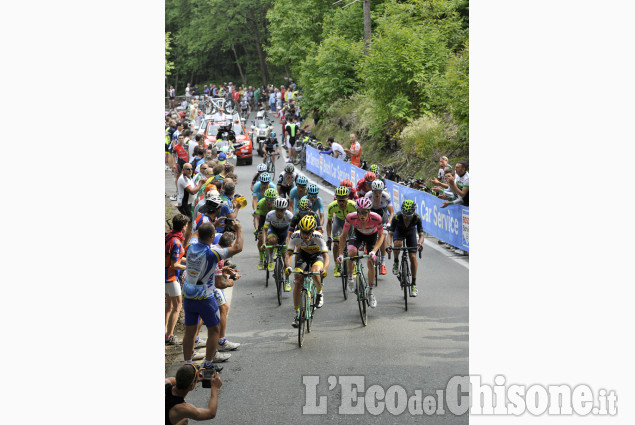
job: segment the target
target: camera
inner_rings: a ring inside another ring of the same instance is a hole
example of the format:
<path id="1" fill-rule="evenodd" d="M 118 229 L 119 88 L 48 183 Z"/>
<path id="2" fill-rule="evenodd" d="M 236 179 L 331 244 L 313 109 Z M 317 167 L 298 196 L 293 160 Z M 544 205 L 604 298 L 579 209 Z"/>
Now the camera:
<path id="1" fill-rule="evenodd" d="M 202 387 L 205 388 L 211 388 L 211 381 L 212 377 L 216 375 L 216 373 L 220 373 L 222 371 L 223 367 L 215 364 L 213 369 L 204 369 L 202 372 Z"/>
<path id="2" fill-rule="evenodd" d="M 235 232 L 234 224 L 234 220 L 236 219 L 230 218 L 225 218 L 224 229 L 225 232 Z"/>

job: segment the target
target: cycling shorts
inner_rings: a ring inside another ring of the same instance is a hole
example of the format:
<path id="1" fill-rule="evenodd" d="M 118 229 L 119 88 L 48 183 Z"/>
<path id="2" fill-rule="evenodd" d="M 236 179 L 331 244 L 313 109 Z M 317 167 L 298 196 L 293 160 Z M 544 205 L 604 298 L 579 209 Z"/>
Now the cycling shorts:
<path id="1" fill-rule="evenodd" d="M 336 241 L 339 241 L 341 233 L 342 232 L 345 221 L 340 219 L 336 216 L 334 216 L 334 219 L 332 225 L 332 229 L 331 233 L 332 235 L 332 239 Z"/>
<path id="2" fill-rule="evenodd" d="M 194 300 L 185 298 L 183 299 L 184 319 L 185 326 L 197 326 L 200 317 L 208 328 L 210 327 L 217 326 L 220 322 L 220 315 L 217 302 L 214 296 L 209 298 L 200 300 Z"/>
<path id="3" fill-rule="evenodd" d="M 405 246 L 408 246 L 408 253 L 417 253 L 417 239 L 416 226 L 407 231 L 405 235 L 401 234 L 398 228 L 393 232 L 393 241 L 401 241 L 406 240 Z"/>
<path id="4" fill-rule="evenodd" d="M 301 271 L 305 270 L 305 267 L 310 268 L 313 264 L 317 264 L 319 266 L 323 267 L 324 263 L 324 259 L 321 253 L 309 254 L 302 250 L 301 250 L 296 254 L 295 267 L 295 271 Z"/>
<path id="5" fill-rule="evenodd" d="M 288 233 L 288 227 L 282 228 L 275 228 L 271 226 L 267 228 L 267 237 L 272 234 L 276 236 L 278 241 L 278 244 L 285 244 Z"/>
<path id="6" fill-rule="evenodd" d="M 355 229 L 349 241 L 348 250 L 354 249 L 358 250 L 363 241 L 365 243 L 366 249 L 368 252 L 373 249 L 377 241 L 378 232 L 370 234 L 364 234 Z"/>

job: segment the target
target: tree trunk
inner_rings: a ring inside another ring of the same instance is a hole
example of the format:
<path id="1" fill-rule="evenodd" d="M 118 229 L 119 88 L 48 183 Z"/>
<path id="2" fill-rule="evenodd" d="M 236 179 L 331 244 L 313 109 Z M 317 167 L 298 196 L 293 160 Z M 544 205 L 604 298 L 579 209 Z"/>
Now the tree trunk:
<path id="1" fill-rule="evenodd" d="M 193 69 L 190 79 L 190 81 L 187 81 L 192 85 L 193 85 L 192 83 L 194 79 L 194 75 L 195 71 Z"/>
<path id="2" fill-rule="evenodd" d="M 260 39 L 259 29 L 257 27 L 254 32 L 255 40 L 255 46 L 257 51 L 261 73 L 262 83 L 265 88 L 268 84 L 268 78 L 269 80 L 268 72 Z"/>
<path id="3" fill-rule="evenodd" d="M 244 86 L 246 85 L 246 79 L 244 75 L 241 67 L 239 61 L 235 47 L 233 43 L 231 43 L 231 48 L 233 52 L 240 75 Z"/>
<path id="4" fill-rule="evenodd" d="M 174 89 L 175 87 L 175 94 L 178 90 L 178 85 L 179 73 L 179 69 L 177 66 L 175 76 Z"/>
<path id="5" fill-rule="evenodd" d="M 370 0 L 363 0 L 363 6 L 364 28 L 364 53 L 367 57 L 369 55 L 371 36 L 371 30 L 370 7 Z"/>

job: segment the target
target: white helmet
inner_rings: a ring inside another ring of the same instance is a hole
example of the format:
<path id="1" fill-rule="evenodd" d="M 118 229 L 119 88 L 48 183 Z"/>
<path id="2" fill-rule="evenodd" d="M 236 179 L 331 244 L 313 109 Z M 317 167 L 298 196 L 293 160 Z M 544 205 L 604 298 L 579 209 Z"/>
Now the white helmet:
<path id="1" fill-rule="evenodd" d="M 263 172 L 267 170 L 267 165 L 264 163 L 260 163 L 259 165 L 258 163 L 257 170 L 259 172 Z"/>
<path id="2" fill-rule="evenodd" d="M 261 110 L 257 112 L 257 119 L 264 119 L 264 111 Z"/>
<path id="3" fill-rule="evenodd" d="M 383 191 L 385 187 L 385 186 L 382 180 L 377 179 L 373 181 L 371 185 L 372 189 L 372 191 Z"/>
<path id="4" fill-rule="evenodd" d="M 287 199 L 278 197 L 280 198 L 275 199 L 274 204 L 274 208 L 277 209 L 285 209 L 288 207 L 288 203 Z"/>

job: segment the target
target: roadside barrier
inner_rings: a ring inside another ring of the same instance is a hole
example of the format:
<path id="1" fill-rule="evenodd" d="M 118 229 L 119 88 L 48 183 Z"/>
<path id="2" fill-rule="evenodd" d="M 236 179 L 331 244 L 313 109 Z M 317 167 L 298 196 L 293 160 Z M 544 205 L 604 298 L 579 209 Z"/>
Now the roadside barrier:
<path id="1" fill-rule="evenodd" d="M 404 200 L 409 199 L 414 200 L 417 206 L 417 212 L 422 219 L 424 232 L 429 234 L 449 244 L 469 253 L 469 208 L 461 205 L 451 205 L 445 208 L 441 208 L 444 201 L 430 194 L 415 189 L 409 188 L 384 178 L 386 190 L 391 195 L 395 214 L 399 211 Z M 348 178 L 355 184 L 363 177 L 367 171 L 325 154 L 320 155 L 318 150 L 307 145 L 306 150 L 306 164 L 307 170 L 321 177 L 334 186 L 338 186 L 340 181 Z"/>

